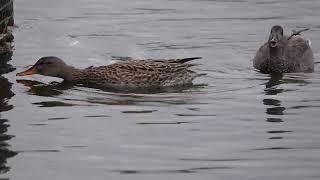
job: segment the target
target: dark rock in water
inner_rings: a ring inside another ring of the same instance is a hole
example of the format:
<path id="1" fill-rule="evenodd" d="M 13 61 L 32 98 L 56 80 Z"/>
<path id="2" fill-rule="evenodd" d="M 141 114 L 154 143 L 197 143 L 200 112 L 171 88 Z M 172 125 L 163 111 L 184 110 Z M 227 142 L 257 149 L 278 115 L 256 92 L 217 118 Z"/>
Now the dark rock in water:
<path id="1" fill-rule="evenodd" d="M 12 54 L 12 52 L 9 54 L 4 55 L 0 54 L 0 75 L 3 74 L 11 72 L 15 70 L 15 68 L 11 65 L 6 63 L 11 60 Z"/>
<path id="2" fill-rule="evenodd" d="M 13 47 L 11 43 L 12 42 L 14 37 L 13 37 L 11 29 L 7 29 L 7 30 L 4 34 L 0 34 L 0 74 L 4 74 L 16 70 L 10 65 L 6 63 L 11 60 L 13 52 Z"/>

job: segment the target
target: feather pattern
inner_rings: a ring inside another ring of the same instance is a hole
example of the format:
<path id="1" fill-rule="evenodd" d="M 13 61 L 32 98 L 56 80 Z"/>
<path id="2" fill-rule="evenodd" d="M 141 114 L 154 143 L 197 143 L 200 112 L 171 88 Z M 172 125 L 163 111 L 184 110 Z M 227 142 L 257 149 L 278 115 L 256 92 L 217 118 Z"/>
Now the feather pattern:
<path id="1" fill-rule="evenodd" d="M 196 58 L 177 59 L 163 60 L 134 60 L 118 62 L 107 66 L 91 67 L 78 71 L 74 72 L 73 77 L 73 81 L 82 84 L 92 84 L 114 88 L 125 88 L 123 87 L 134 88 L 159 87 L 179 86 L 189 84 L 191 84 L 193 79 L 201 75 L 189 69 L 196 64 L 192 64 L 184 63 L 192 60 L 199 59 L 198 57 Z"/>

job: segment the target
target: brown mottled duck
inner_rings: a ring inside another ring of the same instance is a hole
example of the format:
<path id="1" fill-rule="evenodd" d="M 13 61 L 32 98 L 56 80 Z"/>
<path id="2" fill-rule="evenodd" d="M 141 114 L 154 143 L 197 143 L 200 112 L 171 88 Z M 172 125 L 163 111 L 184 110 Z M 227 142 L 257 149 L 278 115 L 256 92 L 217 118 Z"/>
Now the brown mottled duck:
<path id="1" fill-rule="evenodd" d="M 179 86 L 191 85 L 194 78 L 203 75 L 195 72 L 189 69 L 189 68 L 197 64 L 185 63 L 196 59 L 200 59 L 200 57 L 196 57 L 180 59 L 158 60 L 134 60 L 118 62 L 110 65 L 94 67 L 89 67 L 82 70 L 66 64 L 64 61 L 57 57 L 51 56 L 40 58 L 32 67 L 23 72 L 17 73 L 17 76 L 22 76 L 36 74 L 61 78 L 68 82 L 79 84 L 96 86 L 108 88 L 122 89 L 123 88 L 155 88 Z"/>
<path id="2" fill-rule="evenodd" d="M 277 25 L 272 27 L 269 37 L 268 41 L 261 46 L 258 50 L 253 60 L 253 66 L 261 72 L 269 74 L 270 73 L 284 73 L 307 72 L 314 72 L 314 62 L 313 53 L 311 49 L 308 41 L 299 36 L 301 32 L 308 30 L 309 29 L 304 29 L 299 31 L 295 31 L 289 36 L 284 35 L 283 29 L 281 26 Z"/>

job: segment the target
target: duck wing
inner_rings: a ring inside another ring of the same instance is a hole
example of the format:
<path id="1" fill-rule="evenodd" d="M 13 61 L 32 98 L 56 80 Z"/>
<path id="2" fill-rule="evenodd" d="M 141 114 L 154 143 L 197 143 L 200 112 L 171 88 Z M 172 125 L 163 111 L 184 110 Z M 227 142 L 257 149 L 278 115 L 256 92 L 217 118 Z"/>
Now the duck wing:
<path id="1" fill-rule="evenodd" d="M 301 72 L 313 72 L 314 70 L 314 58 L 312 50 L 307 40 L 303 39 L 303 38 L 298 36 L 294 36 L 289 40 L 285 53 L 285 58 L 293 63 L 296 70 L 294 71 Z"/>
<path id="2" fill-rule="evenodd" d="M 310 47 L 308 41 L 307 41 L 302 38 L 298 36 L 294 36 L 296 37 L 292 37 L 288 42 L 287 49 L 287 54 L 291 56 L 292 58 L 295 57 L 301 58 L 306 51 L 311 48 Z"/>
<path id="3" fill-rule="evenodd" d="M 143 87 L 161 86 L 190 83 L 197 75 L 195 72 L 188 69 L 189 67 L 193 66 L 192 64 L 174 63 L 170 63 L 166 61 L 135 60 L 127 61 L 115 63 L 107 66 L 94 67 L 85 69 L 79 78 L 79 83 L 90 83 L 111 86 Z"/>
<path id="4" fill-rule="evenodd" d="M 174 63 L 172 59 L 172 61 L 165 60 L 167 61 L 147 60 L 132 60 L 134 61 L 122 62 L 117 63 L 107 66 L 110 68 L 123 71 L 128 71 L 136 73 L 140 73 L 155 72 L 159 74 L 162 73 L 177 72 L 181 71 L 188 70 L 188 68 L 197 65 L 195 64 L 188 64 L 178 63 Z"/>

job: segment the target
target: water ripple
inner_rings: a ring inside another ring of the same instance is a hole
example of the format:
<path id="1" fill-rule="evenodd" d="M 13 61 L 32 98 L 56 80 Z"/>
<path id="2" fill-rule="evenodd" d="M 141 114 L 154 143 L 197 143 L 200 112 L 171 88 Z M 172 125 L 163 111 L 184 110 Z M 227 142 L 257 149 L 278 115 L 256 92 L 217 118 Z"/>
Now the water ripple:
<path id="1" fill-rule="evenodd" d="M 167 170 L 114 170 L 111 172 L 117 172 L 121 174 L 159 174 L 166 173 L 164 174 L 171 173 L 184 173 L 182 174 L 189 173 L 197 173 L 198 171 L 209 170 L 217 170 L 232 169 L 232 167 L 224 166 L 217 166 L 213 167 L 198 167 L 186 169 Z"/>

